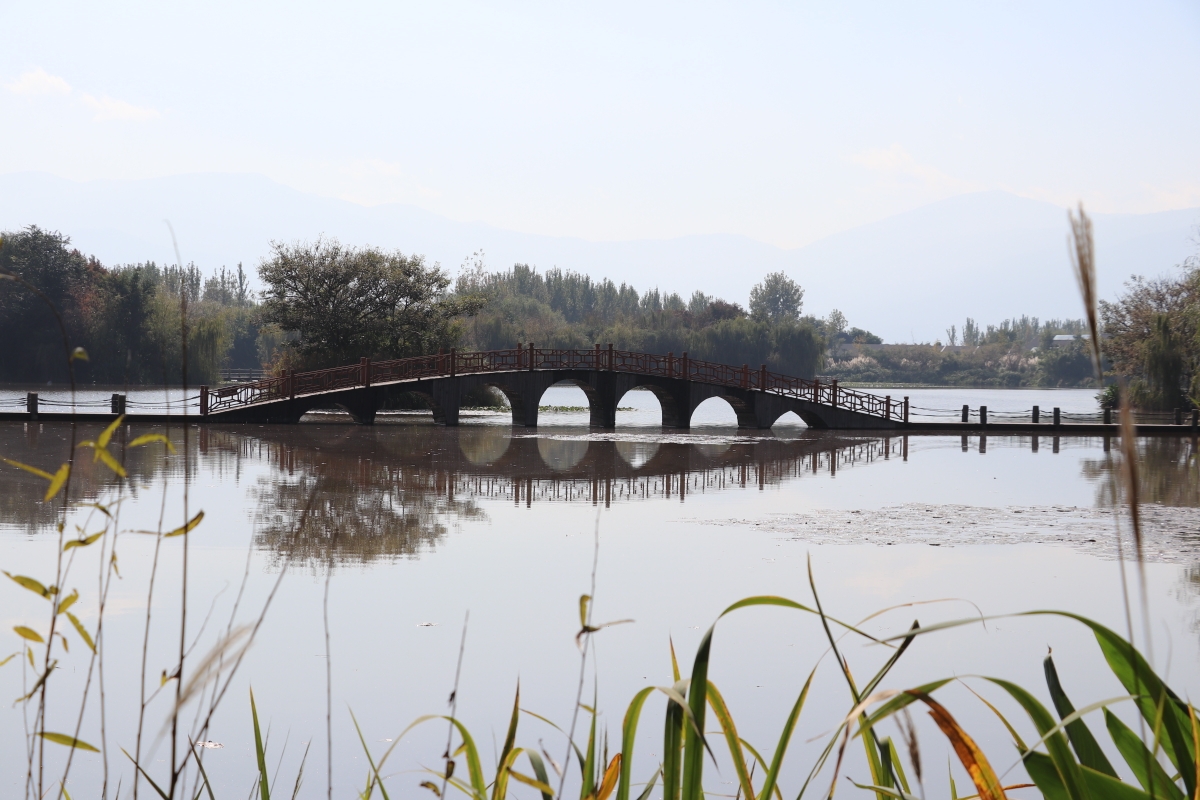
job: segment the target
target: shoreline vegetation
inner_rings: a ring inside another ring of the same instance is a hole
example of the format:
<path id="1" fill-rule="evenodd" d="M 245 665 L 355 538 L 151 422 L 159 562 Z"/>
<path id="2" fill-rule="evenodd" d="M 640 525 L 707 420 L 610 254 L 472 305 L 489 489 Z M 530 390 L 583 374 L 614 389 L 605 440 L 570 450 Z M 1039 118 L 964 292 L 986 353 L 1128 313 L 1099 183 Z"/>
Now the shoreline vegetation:
<path id="1" fill-rule="evenodd" d="M 783 273 L 770 273 L 752 289 L 747 307 L 696 291 L 689 296 L 621 284 L 555 268 L 541 272 L 523 263 L 501 271 L 489 271 L 481 251 L 466 259 L 454 279 L 439 265 L 427 265 L 422 256 L 347 246 L 330 239 L 272 246 L 272 254 L 256 268 L 265 290 L 254 293 L 243 265 L 206 274 L 196 265 L 159 265 L 153 262 L 107 266 L 71 247 L 69 236 L 31 226 L 0 238 L 0 268 L 36 285 L 61 312 L 65 330 L 92 356 L 76 365 L 78 384 L 179 385 L 182 374 L 181 323 L 189 328 L 186 366 L 190 384 L 220 385 L 222 370 L 310 369 L 353 363 L 360 357 L 395 358 L 450 349 L 485 350 L 511 347 L 520 342 L 550 348 L 588 348 L 599 342 L 646 352 L 672 352 L 724 363 L 758 365 L 801 377 L 822 376 L 852 386 L 1015 388 L 1098 388 L 1125 380 L 1136 406 L 1148 410 L 1190 408 L 1200 396 L 1200 256 L 1192 256 L 1164 278 L 1133 277 L 1115 301 L 1097 301 L 1098 330 L 1103 346 L 1103 378 L 1095 378 L 1086 320 L 1017 317 L 984 326 L 969 317 L 934 343 L 887 343 L 834 310 L 822 318 L 804 313 L 804 289 Z M 59 335 L 44 305 L 28 292 L 0 292 L 0 336 L 24 346 L 0 351 L 0 382 L 47 384 L 67 379 L 55 352 Z M 472 404 L 496 405 L 484 392 Z M 1117 403 L 1111 387 L 1102 403 Z"/>

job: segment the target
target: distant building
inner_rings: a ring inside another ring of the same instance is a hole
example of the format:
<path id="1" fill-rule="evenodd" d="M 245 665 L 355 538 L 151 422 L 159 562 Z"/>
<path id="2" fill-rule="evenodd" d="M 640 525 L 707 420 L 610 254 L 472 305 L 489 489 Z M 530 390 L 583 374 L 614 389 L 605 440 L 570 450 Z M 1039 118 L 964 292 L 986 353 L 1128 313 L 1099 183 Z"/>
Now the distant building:
<path id="1" fill-rule="evenodd" d="M 1091 335 L 1085 334 L 1076 335 L 1066 334 L 1060 334 L 1054 336 L 1051 342 L 1050 346 L 1055 348 L 1068 347 L 1078 341 L 1088 341 Z"/>

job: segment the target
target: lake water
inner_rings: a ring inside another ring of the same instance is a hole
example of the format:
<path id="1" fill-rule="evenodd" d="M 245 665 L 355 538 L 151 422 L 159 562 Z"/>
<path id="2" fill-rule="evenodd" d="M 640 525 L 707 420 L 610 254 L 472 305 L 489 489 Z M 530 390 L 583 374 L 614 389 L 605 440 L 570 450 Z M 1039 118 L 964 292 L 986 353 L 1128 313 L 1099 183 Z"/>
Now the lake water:
<path id="1" fill-rule="evenodd" d="M 140 433 L 165 430 L 180 453 L 168 458 L 158 444 L 124 453 L 131 480 L 122 489 L 103 466 L 81 456 L 73 482 L 67 532 L 99 530 L 98 512 L 85 503 L 120 501 L 116 548 L 121 578 L 112 584 L 105 609 L 104 739 L 95 684 L 80 737 L 109 751 L 110 796 L 127 796 L 132 774 L 119 748 L 134 749 L 142 636 L 155 539 L 135 532 L 179 526 L 187 514 L 204 509 L 205 519 L 188 537 L 188 641 L 194 665 L 231 623 L 254 621 L 278 581 L 269 611 L 205 737 L 224 746 L 203 753 L 218 798 L 245 796 L 256 776 L 248 689 L 270 734 L 268 761 L 287 797 L 307 742 L 312 741 L 299 797 L 325 797 L 326 654 L 324 604 L 327 574 L 335 795 L 350 796 L 364 785 L 367 765 L 350 712 L 376 756 L 418 715 L 446 713 L 467 614 L 457 709 L 490 765 L 502 742 L 519 680 L 522 708 L 568 727 L 579 680 L 579 596 L 589 592 L 596 558 L 595 621 L 634 619 L 593 636 L 584 695 L 616 751 L 626 705 L 640 687 L 671 685 L 671 641 L 687 673 L 700 637 L 725 606 L 744 596 L 775 593 L 810 605 L 809 562 L 826 611 L 850 623 L 899 605 L 862 625 L 872 635 L 900 633 L 911 624 L 1045 608 L 1072 610 L 1126 631 L 1110 480 L 1119 461 L 1117 444 L 1100 438 L 895 436 L 811 432 L 798 423 L 760 432 L 737 431 L 727 405 L 703 405 L 688 431 L 663 430 L 651 394 L 627 394 L 614 431 L 590 432 L 585 412 L 543 410 L 538 430 L 512 429 L 505 414 L 471 412 L 457 430 L 434 427 L 426 414 L 388 414 L 374 427 L 353 426 L 342 414 L 312 415 L 297 427 L 211 426 L 190 429 L 185 459 L 182 428 L 123 428 L 114 439 L 114 453 Z M 791 705 L 813 666 L 821 664 L 789 753 L 782 789 L 794 796 L 829 734 L 852 704 L 816 617 L 789 610 L 754 608 L 736 612 L 717 626 L 711 671 L 745 738 L 768 757 Z M 1200 696 L 1200 489 L 1193 441 L 1157 439 L 1139 442 L 1145 519 L 1146 589 L 1154 662 L 1182 695 Z M 1105 668 L 1094 639 L 1077 623 L 1053 618 L 1008 618 L 919 638 L 882 685 L 900 689 L 948 676 L 997 675 L 1018 681 L 1046 699 L 1041 661 L 1050 647 L 1075 706 L 1124 694 Z M 57 555 L 56 511 L 40 501 L 44 480 L 0 466 L 0 568 L 50 581 Z M 178 655 L 183 538 L 162 540 L 145 672 L 151 691 Z M 398 743 L 385 771 L 392 797 L 427 797 L 421 767 L 439 768 L 447 730 L 441 722 L 421 726 Z M 53 471 L 69 449 L 71 430 L 66 424 L 0 424 L 0 455 Z M 1016 761 L 1006 731 L 963 684 L 938 693 L 1004 772 Z M 60 653 L 48 710 L 49 729 L 72 731 L 88 663 L 85 646 L 69 631 L 70 653 Z M 0 703 L 0 795 L 20 796 L 24 782 L 24 710 Z M 96 630 L 100 543 L 77 550 L 65 586 L 80 589 L 79 620 Z M 929 797 L 947 797 L 947 742 L 924 714 L 916 714 Z M 47 628 L 45 600 L 12 584 L 0 589 L 2 627 Z M 163 776 L 170 746 L 160 727 L 170 711 L 170 686 L 148 706 L 143 760 L 154 777 Z M 634 757 L 634 776 L 649 778 L 661 757 L 662 695 L 648 702 Z M 976 395 L 922 395 L 922 407 L 1026 408 L 1042 398 L 998 390 Z M 516 741 L 565 760 L 563 734 L 525 714 Z M 74 797 L 98 796 L 103 758 L 79 752 L 68 787 Z M 848 636 L 841 650 L 861 683 L 890 651 Z M 1034 741 L 1027 719 L 991 686 L 965 678 Z M 0 688 L 15 699 L 32 674 L 25 660 L 0 667 Z M 733 771 L 722 757 L 705 779 L 712 796 L 735 794 Z M 1043 407 L 1095 408 L 1091 392 L 1047 392 Z M 554 388 L 542 403 L 565 408 L 586 405 L 578 389 Z M 850 748 L 844 774 L 865 782 L 861 748 Z M 3 657 L 21 646 L 16 634 L 4 633 Z M 58 775 L 63 748 L 56 749 L 45 774 Z M 209 696 L 184 708 L 188 725 Z M 94 438 L 100 426 L 80 426 L 79 439 Z M 1102 721 L 1091 715 L 1092 730 L 1106 743 Z M 808 791 L 827 793 L 828 773 Z M 971 782 L 955 767 L 960 794 Z M 513 797 L 540 796 L 519 786 Z M 1003 780 L 1019 783 L 1019 765 Z"/>

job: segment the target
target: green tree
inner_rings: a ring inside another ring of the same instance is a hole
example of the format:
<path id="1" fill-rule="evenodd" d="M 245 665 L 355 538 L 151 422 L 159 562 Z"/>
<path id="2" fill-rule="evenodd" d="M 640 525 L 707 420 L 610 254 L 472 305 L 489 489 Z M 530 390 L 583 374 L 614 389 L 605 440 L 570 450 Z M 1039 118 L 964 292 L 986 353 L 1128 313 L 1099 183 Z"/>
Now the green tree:
<path id="1" fill-rule="evenodd" d="M 783 272 L 775 272 L 767 275 L 762 282 L 752 288 L 750 296 L 750 310 L 753 317 L 777 324 L 798 321 L 803 305 L 803 289 Z"/>
<path id="2" fill-rule="evenodd" d="M 272 256 L 259 265 L 259 275 L 267 287 L 263 293 L 264 319 L 295 335 L 288 345 L 297 356 L 296 366 L 319 367 L 350 363 L 361 357 L 392 358 L 422 354 L 455 344 L 460 333 L 455 318 L 476 313 L 483 301 L 474 294 L 447 296 L 450 280 L 438 265 L 427 266 L 422 256 L 371 248 L 347 248 L 334 239 L 320 239 L 312 243 L 272 243 Z"/>

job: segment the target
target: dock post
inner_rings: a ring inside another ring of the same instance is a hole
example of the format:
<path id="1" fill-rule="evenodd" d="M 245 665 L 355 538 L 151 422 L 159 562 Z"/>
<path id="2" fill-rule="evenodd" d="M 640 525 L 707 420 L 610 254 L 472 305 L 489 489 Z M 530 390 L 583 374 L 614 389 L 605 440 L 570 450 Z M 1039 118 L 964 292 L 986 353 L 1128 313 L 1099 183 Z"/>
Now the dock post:
<path id="1" fill-rule="evenodd" d="M 963 404 L 961 412 L 961 423 L 969 423 L 969 405 Z"/>
<path id="2" fill-rule="evenodd" d="M 1103 423 L 1106 425 L 1112 424 L 1112 408 L 1104 408 L 1103 413 Z"/>
<path id="3" fill-rule="evenodd" d="M 892 417 L 892 411 L 891 396 L 885 396 L 886 419 L 890 420 Z"/>
<path id="4" fill-rule="evenodd" d="M 905 396 L 903 399 L 903 421 L 907 424 L 909 421 L 909 397 Z M 905 453 L 905 460 L 907 460 L 907 438 L 906 436 L 904 441 Z"/>
<path id="5" fill-rule="evenodd" d="M 1033 424 L 1040 424 L 1040 407 L 1034 404 L 1032 411 L 1032 420 Z"/>
<path id="6" fill-rule="evenodd" d="M 37 392 L 29 392 L 26 399 L 27 405 L 27 411 L 33 419 L 37 419 L 38 415 L 38 403 L 39 397 Z"/>
<path id="7" fill-rule="evenodd" d="M 1182 408 L 1174 408 L 1174 425 L 1182 425 Z"/>
<path id="8" fill-rule="evenodd" d="M 981 425 L 987 425 L 987 407 L 980 405 L 980 417 Z"/>
<path id="9" fill-rule="evenodd" d="M 111 413 L 123 416 L 126 412 L 126 395 L 115 393 L 111 395 Z M 202 399 L 207 387 L 201 387 L 202 393 Z"/>
<path id="10" fill-rule="evenodd" d="M 203 384 L 200 388 L 200 412 L 201 416 L 207 416 L 209 409 L 209 387 Z M 123 413 L 123 409 L 118 412 L 118 401 L 119 395 L 114 394 L 112 399 L 113 405 L 113 413 Z M 123 405 L 123 397 L 122 399 L 120 405 Z"/>
<path id="11" fill-rule="evenodd" d="M 1061 413 L 1059 407 L 1053 407 L 1053 425 L 1057 427 L 1061 422 Z"/>

